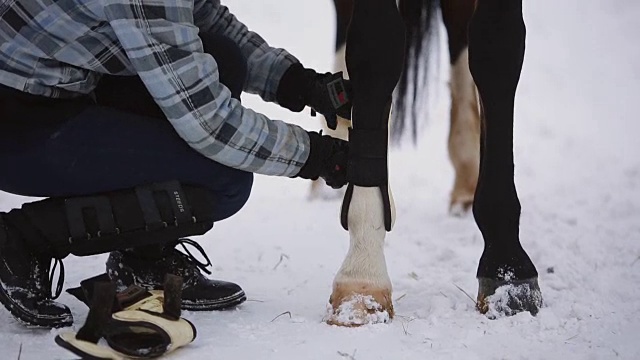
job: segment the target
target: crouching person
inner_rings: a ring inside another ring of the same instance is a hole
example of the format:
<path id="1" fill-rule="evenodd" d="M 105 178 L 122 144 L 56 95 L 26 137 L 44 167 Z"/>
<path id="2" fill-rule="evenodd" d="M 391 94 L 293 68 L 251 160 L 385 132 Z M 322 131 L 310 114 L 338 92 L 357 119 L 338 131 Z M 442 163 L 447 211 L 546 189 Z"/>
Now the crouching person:
<path id="1" fill-rule="evenodd" d="M 273 48 L 229 13 L 228 9 L 215 0 L 165 1 L 130 0 L 61 2 L 19 0 L 9 3 L 0 16 L 0 190 L 15 194 L 47 198 L 0 214 L 0 301 L 18 320 L 31 326 L 60 327 L 72 325 L 71 311 L 55 300 L 62 290 L 62 278 L 52 292 L 51 266 L 70 254 L 83 256 L 110 252 L 105 273 L 122 289 L 134 284 L 150 289 L 160 288 L 166 273 L 183 277 L 182 309 L 215 310 L 237 305 L 246 299 L 240 285 L 206 278 L 208 262 L 202 263 L 190 254 L 176 250 L 190 244 L 203 253 L 201 246 L 185 237 L 204 234 L 217 222 L 237 213 L 249 198 L 254 173 L 308 179 L 324 178 L 330 186 L 338 188 L 346 183 L 347 143 L 257 113 L 241 105 L 240 95 L 244 90 L 294 111 L 302 111 L 306 105 L 330 119 L 350 113 L 349 85 L 339 74 L 321 74 L 305 68 L 285 50 Z"/>

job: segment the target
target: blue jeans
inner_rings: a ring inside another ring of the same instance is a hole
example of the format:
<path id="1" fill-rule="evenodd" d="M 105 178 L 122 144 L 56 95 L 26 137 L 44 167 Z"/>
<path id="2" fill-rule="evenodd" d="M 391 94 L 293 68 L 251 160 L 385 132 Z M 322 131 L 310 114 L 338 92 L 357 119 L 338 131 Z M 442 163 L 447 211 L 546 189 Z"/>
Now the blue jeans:
<path id="1" fill-rule="evenodd" d="M 225 219 L 239 211 L 248 200 L 253 181 L 253 174 L 228 167 L 202 156 L 181 139 L 159 109 L 138 77 L 104 76 L 96 90 L 95 97 L 71 100 L 49 99 L 24 93 L 0 86 L 0 190 L 20 195 L 44 197 L 61 197 L 93 194 L 134 187 L 143 184 L 173 180 L 188 184 L 203 186 L 215 194 L 215 221 Z M 201 35 L 205 50 L 214 57 L 219 66 L 221 80 L 231 91 L 234 97 L 239 98 L 247 73 L 246 62 L 237 45 L 228 39 L 220 36 Z"/>

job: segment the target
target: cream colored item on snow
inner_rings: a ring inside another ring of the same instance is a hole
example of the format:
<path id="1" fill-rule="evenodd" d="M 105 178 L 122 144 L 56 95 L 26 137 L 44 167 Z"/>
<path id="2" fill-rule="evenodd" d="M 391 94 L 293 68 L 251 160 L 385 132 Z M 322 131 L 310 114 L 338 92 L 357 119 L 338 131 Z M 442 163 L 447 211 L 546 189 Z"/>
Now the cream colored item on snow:
<path id="1" fill-rule="evenodd" d="M 165 291 L 158 290 L 144 291 L 144 297 L 135 303 L 102 318 L 101 312 L 111 306 L 115 291 L 115 286 L 111 283 L 111 295 L 106 291 L 104 284 L 97 286 L 89 315 L 84 327 L 77 333 L 73 332 L 68 332 L 58 335 L 55 340 L 60 346 L 84 358 L 98 359 L 121 360 L 136 358 L 154 358 L 164 355 L 192 342 L 196 336 L 196 330 L 192 323 L 180 317 L 180 294 L 182 286 L 182 279 L 170 274 L 165 284 L 168 297 L 165 297 Z M 90 333 L 84 339 L 78 339 L 78 333 Z M 105 340 L 104 344 L 98 343 L 101 337 Z"/>

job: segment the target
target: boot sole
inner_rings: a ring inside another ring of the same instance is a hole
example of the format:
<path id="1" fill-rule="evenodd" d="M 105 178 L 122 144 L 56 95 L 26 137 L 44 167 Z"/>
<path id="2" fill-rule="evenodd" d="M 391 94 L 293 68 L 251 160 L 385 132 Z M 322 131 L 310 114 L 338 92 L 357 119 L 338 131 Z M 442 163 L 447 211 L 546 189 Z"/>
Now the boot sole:
<path id="1" fill-rule="evenodd" d="M 188 299 L 183 298 L 181 307 L 183 310 L 194 311 L 207 311 L 224 310 L 235 307 L 241 304 L 246 301 L 246 297 L 245 292 L 242 290 L 232 295 L 224 298 L 220 298 L 213 300 L 206 300 L 192 301 Z"/>
<path id="2" fill-rule="evenodd" d="M 34 314 L 26 309 L 22 306 L 14 301 L 12 299 L 7 293 L 1 281 L 0 282 L 0 302 L 18 321 L 27 326 L 42 328 L 58 328 L 67 327 L 73 325 L 73 319 L 71 315 L 63 317 L 45 317 L 41 315 Z"/>

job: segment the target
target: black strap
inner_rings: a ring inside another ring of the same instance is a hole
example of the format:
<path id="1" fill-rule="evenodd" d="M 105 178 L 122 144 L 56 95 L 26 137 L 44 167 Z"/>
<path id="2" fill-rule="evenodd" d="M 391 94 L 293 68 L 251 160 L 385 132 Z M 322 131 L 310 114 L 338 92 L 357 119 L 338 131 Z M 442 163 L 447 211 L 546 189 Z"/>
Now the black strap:
<path id="1" fill-rule="evenodd" d="M 351 182 L 347 186 L 347 187 L 341 208 L 341 224 L 344 230 L 349 230 L 348 227 L 348 216 L 350 205 L 352 199 L 354 186 Z"/>
<path id="2" fill-rule="evenodd" d="M 348 214 L 353 194 L 353 186 L 368 187 L 378 187 L 381 191 L 385 228 L 387 231 L 391 231 L 391 225 L 392 221 L 390 195 L 388 189 L 388 128 L 370 129 L 361 129 L 351 128 L 349 131 L 349 155 L 347 177 L 349 182 L 341 208 L 341 224 L 344 229 L 348 231 Z"/>
<path id="3" fill-rule="evenodd" d="M 355 185 L 365 187 L 379 187 L 388 185 L 388 162 L 387 158 L 388 154 L 388 131 L 386 128 L 374 129 L 357 129 L 353 128 L 349 130 L 349 153 L 347 177 L 349 182 Z"/>
<path id="4" fill-rule="evenodd" d="M 145 224 L 145 229 L 148 231 L 160 229 L 168 226 L 167 221 L 172 221 L 174 225 L 189 223 L 193 222 L 193 217 L 187 202 L 187 198 L 180 184 L 176 181 L 157 183 L 136 187 L 135 191 Z M 85 241 L 91 238 L 117 234 L 119 230 L 116 226 L 112 206 L 108 196 L 93 196 L 91 197 L 78 197 L 65 199 L 65 205 L 70 237 L 70 242 Z M 158 204 L 161 200 L 170 206 L 163 209 L 171 208 L 171 214 L 162 216 Z"/>
<path id="5" fill-rule="evenodd" d="M 390 195 L 388 190 L 388 186 L 380 187 L 383 204 L 383 212 L 385 228 L 387 232 L 391 231 L 392 225 L 392 219 L 391 208 Z"/>
<path id="6" fill-rule="evenodd" d="M 56 257 L 62 259 L 70 253 L 80 256 L 91 255 L 116 250 L 155 244 L 163 244 L 187 236 L 200 235 L 212 228 L 215 214 L 215 194 L 207 188 L 180 184 L 174 181 L 166 183 L 155 184 L 139 188 L 118 190 L 85 197 L 52 198 L 24 204 L 21 209 L 15 209 L 3 216 L 5 221 L 13 226 L 27 242 L 31 251 Z"/>
<path id="7" fill-rule="evenodd" d="M 193 217 L 187 202 L 187 198 L 179 182 L 174 181 L 157 183 L 141 186 L 135 188 L 136 195 L 138 199 L 146 225 L 148 230 L 155 230 L 167 226 L 160 213 L 155 195 L 162 196 L 161 193 L 168 197 L 169 203 L 173 211 L 173 216 L 176 224 L 192 222 Z"/>
<path id="8" fill-rule="evenodd" d="M 163 316 L 171 320 L 179 320 L 181 315 L 182 298 L 183 278 L 172 274 L 167 274 L 165 277 L 163 289 L 164 291 Z"/>
<path id="9" fill-rule="evenodd" d="M 111 205 L 108 197 L 104 196 L 94 196 L 92 197 L 80 197 L 65 199 L 65 206 L 70 235 L 72 241 L 80 239 L 85 239 L 91 236 L 91 232 L 88 230 L 86 225 L 89 220 L 87 217 L 92 212 L 94 212 L 98 227 L 99 234 L 94 235 L 104 234 L 105 235 L 117 233 Z"/>
<path id="10" fill-rule="evenodd" d="M 94 286 L 94 295 L 91 301 L 90 310 L 84 325 L 77 333 L 76 338 L 82 340 L 97 343 L 104 334 L 104 330 L 108 326 L 112 313 L 113 300 L 116 292 L 115 283 L 109 282 L 97 282 Z"/>
<path id="11" fill-rule="evenodd" d="M 392 219 L 391 208 L 390 195 L 388 190 L 388 186 L 380 187 L 379 188 L 381 192 L 383 204 L 383 216 L 384 220 L 385 228 L 387 232 L 391 231 L 392 227 Z M 353 194 L 354 185 L 350 183 L 347 187 L 343 201 L 341 209 L 341 224 L 343 228 L 348 231 L 348 218 L 349 210 Z"/>

